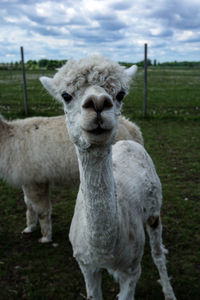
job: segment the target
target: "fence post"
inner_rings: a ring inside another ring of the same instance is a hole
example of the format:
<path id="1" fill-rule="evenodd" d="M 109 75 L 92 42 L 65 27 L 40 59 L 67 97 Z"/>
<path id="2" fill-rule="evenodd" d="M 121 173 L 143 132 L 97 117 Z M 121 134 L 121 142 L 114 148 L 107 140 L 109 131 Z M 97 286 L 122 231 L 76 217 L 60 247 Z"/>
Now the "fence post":
<path id="1" fill-rule="evenodd" d="M 144 47 L 144 117 L 148 116 L 147 115 L 147 45 L 145 42 Z"/>
<path id="2" fill-rule="evenodd" d="M 25 115 L 28 116 L 28 104 L 27 95 L 26 80 L 25 68 L 24 63 L 24 53 L 22 45 L 21 48 L 21 57 L 22 67 L 23 79 L 24 95 L 24 103 Z"/>

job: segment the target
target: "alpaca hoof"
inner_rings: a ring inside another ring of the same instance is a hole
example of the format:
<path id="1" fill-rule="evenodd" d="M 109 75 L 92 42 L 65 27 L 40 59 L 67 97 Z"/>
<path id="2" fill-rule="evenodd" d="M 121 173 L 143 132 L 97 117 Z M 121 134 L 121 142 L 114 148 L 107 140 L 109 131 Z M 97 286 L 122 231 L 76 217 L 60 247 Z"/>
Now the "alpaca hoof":
<path id="1" fill-rule="evenodd" d="M 52 239 L 48 237 L 41 237 L 39 240 L 40 243 L 48 243 L 52 242 Z"/>
<path id="2" fill-rule="evenodd" d="M 34 232 L 36 230 L 36 226 L 28 226 L 30 227 L 26 227 L 22 232 L 22 234 L 26 234 Z"/>

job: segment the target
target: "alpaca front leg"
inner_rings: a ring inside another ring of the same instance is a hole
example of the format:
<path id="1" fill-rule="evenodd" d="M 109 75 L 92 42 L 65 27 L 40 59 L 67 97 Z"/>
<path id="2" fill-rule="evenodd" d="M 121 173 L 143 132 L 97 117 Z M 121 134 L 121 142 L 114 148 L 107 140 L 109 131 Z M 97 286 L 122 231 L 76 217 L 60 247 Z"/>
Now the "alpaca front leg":
<path id="1" fill-rule="evenodd" d="M 87 300 L 102 300 L 102 296 L 101 281 L 102 277 L 101 270 L 99 269 L 94 268 L 89 265 L 85 265 L 85 264 L 79 262 L 79 265 L 84 277 L 85 282 L 86 286 L 87 296 Z"/>
<path id="2" fill-rule="evenodd" d="M 147 231 L 150 239 L 151 251 L 153 260 L 159 272 L 160 277 L 160 281 L 165 298 L 165 300 L 176 300 L 176 298 L 174 294 L 172 286 L 171 286 L 167 271 L 166 263 L 166 259 L 165 255 L 167 252 L 162 243 L 162 226 L 161 221 L 159 216 L 154 216 L 150 218 L 149 219 L 147 226 Z"/>
<path id="3" fill-rule="evenodd" d="M 26 215 L 26 221 L 27 227 L 21 232 L 24 233 L 29 233 L 33 232 L 36 228 L 38 220 L 38 216 L 36 212 L 33 208 L 31 202 L 32 202 L 27 195 L 28 193 L 30 197 L 30 193 L 28 191 L 28 186 L 24 187 L 23 185 L 22 187 L 24 194 L 24 200 L 26 204 L 27 208 Z"/>
<path id="4" fill-rule="evenodd" d="M 47 243 L 52 241 L 52 234 L 51 213 L 51 205 L 48 194 L 48 184 L 33 184 L 30 186 L 24 186 L 23 189 L 26 196 L 26 202 L 28 198 L 29 207 L 31 204 L 32 210 L 28 211 L 27 215 L 29 218 L 29 212 L 35 212 L 35 216 L 38 216 L 39 221 L 41 229 L 42 236 L 39 241 L 42 243 Z"/>
<path id="5" fill-rule="evenodd" d="M 139 265 L 137 270 L 132 274 L 131 275 L 123 272 L 118 272 L 119 281 L 120 287 L 120 292 L 118 295 L 118 300 L 134 300 L 135 291 L 136 285 L 140 277 L 141 273 L 141 266 Z"/>
<path id="6" fill-rule="evenodd" d="M 40 226 L 41 228 L 42 237 L 39 240 L 39 242 L 44 243 L 48 243 L 52 241 L 52 229 L 51 216 L 51 212 L 52 210 L 50 202 L 46 202 L 44 207 L 40 206 L 38 214 Z"/>

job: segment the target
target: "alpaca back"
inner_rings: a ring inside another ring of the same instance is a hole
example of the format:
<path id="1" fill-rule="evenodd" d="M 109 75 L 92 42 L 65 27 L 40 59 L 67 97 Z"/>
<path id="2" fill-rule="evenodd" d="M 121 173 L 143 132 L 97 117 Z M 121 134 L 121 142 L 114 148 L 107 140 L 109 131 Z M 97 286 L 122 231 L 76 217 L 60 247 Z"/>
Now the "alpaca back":
<path id="1" fill-rule="evenodd" d="M 142 145 L 144 145 L 144 143 L 141 131 L 139 127 L 134 123 L 130 121 L 123 116 L 122 115 L 119 119 L 119 123 L 118 134 L 116 139 L 117 141 L 122 140 L 133 140 L 137 142 Z"/>
<path id="2" fill-rule="evenodd" d="M 51 182 L 59 182 L 67 178 L 66 186 L 68 182 L 73 183 L 73 178 L 78 180 L 78 167 L 73 144 L 69 142 L 69 138 L 64 120 L 64 116 L 58 117 L 47 118 L 41 117 L 29 118 L 22 120 L 17 120 L 6 123 L 11 128 L 9 136 L 5 134 L 7 138 L 0 145 L 0 176 L 5 180 L 15 185 L 19 186 L 36 182 L 40 183 Z M 68 169 L 66 173 L 66 168 Z"/>
<path id="3" fill-rule="evenodd" d="M 33 182 L 44 183 L 48 182 L 53 183 L 60 183 L 69 186 L 79 183 L 79 170 L 74 146 L 70 140 L 66 127 L 64 115 L 58 117 L 36 117 L 8 122 L 0 119 L 0 177 L 6 181 L 14 185 L 20 186 L 35 183 Z M 143 144 L 142 136 L 139 128 L 133 123 L 123 117 L 119 117 L 119 131 L 116 140 L 134 140 L 142 144 Z"/>

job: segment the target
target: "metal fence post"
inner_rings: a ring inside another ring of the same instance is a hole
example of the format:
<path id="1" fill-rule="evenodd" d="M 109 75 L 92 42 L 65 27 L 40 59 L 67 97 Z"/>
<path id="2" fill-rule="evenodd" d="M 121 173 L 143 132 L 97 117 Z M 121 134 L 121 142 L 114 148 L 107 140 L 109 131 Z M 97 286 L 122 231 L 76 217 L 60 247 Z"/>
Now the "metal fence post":
<path id="1" fill-rule="evenodd" d="M 147 115 L 147 63 L 148 65 L 147 58 L 147 45 L 145 42 L 144 47 L 144 117 L 148 116 Z"/>
<path id="2" fill-rule="evenodd" d="M 27 117 L 28 113 L 28 104 L 27 95 L 26 80 L 25 68 L 24 63 L 24 55 L 23 48 L 21 45 L 21 57 L 22 67 L 23 79 L 24 95 L 24 104 L 25 114 Z"/>

